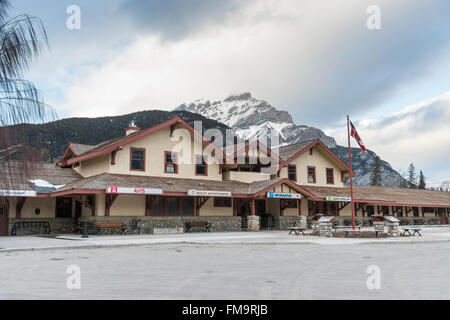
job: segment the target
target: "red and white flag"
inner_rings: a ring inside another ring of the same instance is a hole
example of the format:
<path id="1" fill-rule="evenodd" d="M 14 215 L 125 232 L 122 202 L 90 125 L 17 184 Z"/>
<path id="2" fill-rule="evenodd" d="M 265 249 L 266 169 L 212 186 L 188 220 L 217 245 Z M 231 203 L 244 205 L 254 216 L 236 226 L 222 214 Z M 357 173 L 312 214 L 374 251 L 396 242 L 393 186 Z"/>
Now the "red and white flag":
<path id="1" fill-rule="evenodd" d="M 366 148 L 358 133 L 357 132 L 355 127 L 351 121 L 350 120 L 351 130 L 351 135 L 358 143 L 362 150 L 366 151 Z"/>

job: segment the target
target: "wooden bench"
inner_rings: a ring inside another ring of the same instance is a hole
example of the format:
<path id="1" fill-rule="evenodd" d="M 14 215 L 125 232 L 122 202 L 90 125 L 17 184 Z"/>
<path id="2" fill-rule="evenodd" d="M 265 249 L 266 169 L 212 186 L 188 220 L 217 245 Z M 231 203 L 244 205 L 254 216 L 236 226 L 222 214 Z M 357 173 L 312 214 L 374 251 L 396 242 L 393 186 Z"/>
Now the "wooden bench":
<path id="1" fill-rule="evenodd" d="M 186 222 L 185 224 L 186 228 L 186 232 L 191 232 L 193 227 L 202 228 L 206 229 L 205 230 L 205 232 L 210 232 L 210 229 L 211 225 L 209 222 L 205 221 L 194 221 L 190 222 Z"/>
<path id="2" fill-rule="evenodd" d="M 121 234 L 126 234 L 127 228 L 127 224 L 122 222 L 98 222 L 94 224 L 98 235 L 100 232 L 100 230 L 105 229 L 119 229 L 121 230 Z"/>
<path id="3" fill-rule="evenodd" d="M 422 236 L 420 232 L 422 230 L 418 228 L 404 228 L 402 234 L 400 235 L 405 236 L 406 236 L 407 233 L 409 237 L 410 236 L 415 236 L 416 234 L 420 236 Z M 412 234 L 410 233 L 413 232 Z"/>
<path id="4" fill-rule="evenodd" d="M 304 232 L 307 229 L 302 227 L 301 227 L 296 223 L 294 223 L 294 224 L 290 229 L 289 235 L 291 235 L 293 231 L 295 234 L 296 235 L 300 235 L 300 233 L 304 235 L 305 235 Z"/>

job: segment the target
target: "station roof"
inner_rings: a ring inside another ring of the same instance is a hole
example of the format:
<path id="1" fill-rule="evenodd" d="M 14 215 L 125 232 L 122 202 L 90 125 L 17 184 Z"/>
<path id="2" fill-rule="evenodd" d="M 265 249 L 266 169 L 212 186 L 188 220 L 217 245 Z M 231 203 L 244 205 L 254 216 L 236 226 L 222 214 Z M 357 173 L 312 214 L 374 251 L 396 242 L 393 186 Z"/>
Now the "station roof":
<path id="1" fill-rule="evenodd" d="M 356 202 L 391 206 L 410 206 L 433 207 L 450 207 L 450 192 L 442 192 L 426 190 L 399 188 L 378 187 L 368 186 L 354 186 L 354 199 Z M 323 201 L 327 196 L 346 197 L 350 197 L 350 187 L 339 188 L 312 186 L 304 186 L 304 188 L 312 193 Z"/>

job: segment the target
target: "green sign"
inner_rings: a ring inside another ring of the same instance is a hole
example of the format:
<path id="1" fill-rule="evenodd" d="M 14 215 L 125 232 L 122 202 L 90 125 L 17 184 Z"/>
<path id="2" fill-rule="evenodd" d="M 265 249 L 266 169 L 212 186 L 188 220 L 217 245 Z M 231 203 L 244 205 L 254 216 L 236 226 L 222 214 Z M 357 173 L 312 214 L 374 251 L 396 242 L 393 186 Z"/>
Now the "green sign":
<path id="1" fill-rule="evenodd" d="M 328 201 L 345 202 L 349 202 L 351 201 L 351 197 L 341 197 L 331 196 L 327 196 L 326 199 Z"/>

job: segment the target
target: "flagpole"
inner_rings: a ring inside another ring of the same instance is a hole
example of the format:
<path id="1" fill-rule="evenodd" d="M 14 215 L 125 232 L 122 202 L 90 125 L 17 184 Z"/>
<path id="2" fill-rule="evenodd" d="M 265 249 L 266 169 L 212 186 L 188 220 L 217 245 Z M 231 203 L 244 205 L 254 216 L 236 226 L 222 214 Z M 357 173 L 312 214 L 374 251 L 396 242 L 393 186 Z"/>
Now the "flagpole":
<path id="1" fill-rule="evenodd" d="M 347 124 L 348 144 L 349 164 L 350 170 L 349 174 L 350 178 L 350 195 L 351 199 L 352 219 L 352 227 L 354 231 L 355 229 L 355 212 L 353 196 L 353 192 L 352 169 L 351 147 L 350 138 L 350 124 L 349 115 L 347 115 Z"/>

